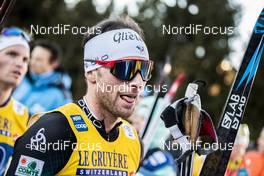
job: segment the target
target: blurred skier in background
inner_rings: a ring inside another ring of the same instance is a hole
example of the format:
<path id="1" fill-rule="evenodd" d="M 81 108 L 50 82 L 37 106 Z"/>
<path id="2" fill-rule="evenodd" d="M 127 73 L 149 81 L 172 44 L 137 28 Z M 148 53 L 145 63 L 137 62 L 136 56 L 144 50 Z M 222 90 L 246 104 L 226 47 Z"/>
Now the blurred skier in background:
<path id="1" fill-rule="evenodd" d="M 60 61 L 60 49 L 58 45 L 49 41 L 36 41 L 32 49 L 31 56 L 29 67 L 29 71 L 21 84 L 15 91 L 13 95 L 17 99 L 27 106 L 28 106 L 30 115 L 42 112 L 51 110 L 63 105 L 72 101 L 70 87 L 71 89 L 71 79 L 68 74 L 64 72 L 59 69 Z"/>

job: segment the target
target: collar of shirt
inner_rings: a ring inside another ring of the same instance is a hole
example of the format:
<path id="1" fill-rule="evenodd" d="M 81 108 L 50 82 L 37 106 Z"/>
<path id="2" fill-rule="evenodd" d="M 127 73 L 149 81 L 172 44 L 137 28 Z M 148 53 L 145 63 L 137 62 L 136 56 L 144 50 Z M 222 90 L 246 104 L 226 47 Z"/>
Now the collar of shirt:
<path id="1" fill-rule="evenodd" d="M 107 133 L 105 130 L 105 126 L 104 121 L 101 121 L 97 119 L 89 109 L 87 105 L 87 104 L 84 99 L 79 99 L 76 104 L 83 110 L 88 118 L 96 128 L 97 130 L 104 139 L 110 142 L 111 142 L 115 141 L 118 137 L 119 133 L 119 127 L 122 123 L 122 121 L 119 122 L 115 124 L 113 128 Z"/>

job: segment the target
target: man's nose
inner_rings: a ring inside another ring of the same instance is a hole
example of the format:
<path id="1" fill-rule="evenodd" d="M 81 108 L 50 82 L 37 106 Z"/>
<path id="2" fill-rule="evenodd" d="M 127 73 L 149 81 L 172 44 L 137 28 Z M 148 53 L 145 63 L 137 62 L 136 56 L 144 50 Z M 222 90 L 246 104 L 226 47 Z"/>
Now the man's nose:
<path id="1" fill-rule="evenodd" d="M 28 63 L 24 62 L 24 58 L 22 57 L 17 58 L 19 59 L 15 59 L 15 62 L 14 60 L 16 67 L 21 68 L 22 68 Z"/>
<path id="2" fill-rule="evenodd" d="M 18 67 L 22 67 L 24 63 L 23 64 L 23 59 L 21 58 L 19 58 L 14 61 L 16 66 Z"/>

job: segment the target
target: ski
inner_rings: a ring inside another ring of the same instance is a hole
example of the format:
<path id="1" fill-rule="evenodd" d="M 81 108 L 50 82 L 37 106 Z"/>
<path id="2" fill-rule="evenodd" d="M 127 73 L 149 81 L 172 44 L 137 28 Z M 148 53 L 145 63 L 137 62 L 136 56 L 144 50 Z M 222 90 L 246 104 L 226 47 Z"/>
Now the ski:
<path id="1" fill-rule="evenodd" d="M 218 125 L 217 133 L 219 142 L 220 149 L 211 154 L 207 156 L 202 169 L 200 175 L 205 176 L 224 176 L 233 146 L 239 126 L 242 120 L 249 97 L 250 93 L 254 80 L 262 55 L 264 47 L 264 8 L 262 11 L 254 27 L 253 32 L 238 72 L 237 73 L 236 77 L 231 89 L 222 114 L 220 121 Z M 229 148 L 232 149 L 225 150 Z"/>

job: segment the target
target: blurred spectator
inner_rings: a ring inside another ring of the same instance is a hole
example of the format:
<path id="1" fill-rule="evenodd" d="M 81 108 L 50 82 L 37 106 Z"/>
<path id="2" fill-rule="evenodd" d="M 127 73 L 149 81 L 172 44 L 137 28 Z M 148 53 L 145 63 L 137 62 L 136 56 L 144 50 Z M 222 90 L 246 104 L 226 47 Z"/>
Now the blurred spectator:
<path id="1" fill-rule="evenodd" d="M 17 138 L 25 132 L 28 119 L 28 112 L 27 108 L 17 101 L 11 97 L 12 90 L 21 82 L 27 71 L 29 60 L 30 55 L 29 38 L 25 32 L 18 28 L 13 27 L 11 28 L 5 28 L 2 32 L 0 36 L 0 176 L 4 174 L 7 164 L 13 153 L 14 148 L 14 144 Z"/>
<path id="2" fill-rule="evenodd" d="M 135 126 L 139 133 L 140 135 L 143 131 L 143 129 L 145 125 L 145 123 L 149 117 L 153 105 L 156 97 L 154 96 L 146 96 L 148 97 L 143 97 L 138 103 L 135 108 L 135 110 L 131 117 L 129 119 L 134 126 Z M 169 130 L 165 127 L 164 123 L 160 123 L 157 128 L 153 130 L 153 134 L 152 138 L 150 142 L 150 149 L 158 147 L 159 148 L 163 148 L 163 142 L 168 138 L 166 137 L 170 136 Z M 163 111 L 162 106 L 164 102 L 164 98 L 159 98 L 153 114 L 153 117 L 152 122 L 160 119 L 154 119 L 156 118 L 160 118 L 157 114 Z"/>
<path id="3" fill-rule="evenodd" d="M 248 172 L 245 167 L 243 161 L 245 154 L 247 148 L 249 144 L 250 136 L 249 129 L 247 124 L 241 124 L 238 131 L 234 145 L 232 151 L 225 176 L 241 176 L 239 175 L 247 176 L 248 174 Z"/>
<path id="4" fill-rule="evenodd" d="M 16 98 L 24 104 L 29 107 L 29 111 L 30 115 L 41 112 L 51 110 L 63 105 L 72 101 L 71 98 L 70 88 L 71 86 L 71 79 L 68 74 L 63 72 L 58 69 L 59 65 L 60 57 L 60 50 L 58 46 L 54 43 L 47 41 L 38 41 L 33 47 L 30 60 L 29 71 L 22 83 L 15 91 L 13 95 Z"/>
<path id="5" fill-rule="evenodd" d="M 244 164 L 248 171 L 250 176 L 264 176 L 264 128 L 262 128 L 260 135 L 257 140 L 257 150 L 253 151 L 251 151 L 247 152 L 244 158 Z"/>
<path id="6" fill-rule="evenodd" d="M 157 129 L 153 129 L 153 137 L 150 142 L 150 147 L 148 151 L 145 156 L 138 173 L 135 175 L 140 176 L 146 175 L 149 176 L 158 176 L 162 175 L 171 176 L 176 176 L 176 166 L 172 155 L 166 151 L 163 151 L 164 146 L 164 142 L 169 135 L 169 131 L 165 128 L 164 123 L 160 123 Z M 142 98 L 135 107 L 135 111 L 129 119 L 130 123 L 137 129 L 138 133 L 142 133 L 146 120 L 147 120 L 155 100 L 155 96 L 150 96 L 146 97 L 140 97 Z M 163 98 L 160 98 L 158 101 L 157 106 L 154 111 L 153 118 L 157 117 L 157 113 L 162 112 Z M 158 119 L 152 119 L 154 121 Z"/>

